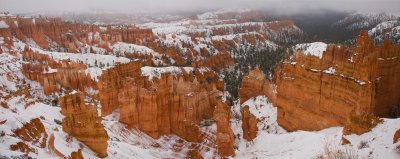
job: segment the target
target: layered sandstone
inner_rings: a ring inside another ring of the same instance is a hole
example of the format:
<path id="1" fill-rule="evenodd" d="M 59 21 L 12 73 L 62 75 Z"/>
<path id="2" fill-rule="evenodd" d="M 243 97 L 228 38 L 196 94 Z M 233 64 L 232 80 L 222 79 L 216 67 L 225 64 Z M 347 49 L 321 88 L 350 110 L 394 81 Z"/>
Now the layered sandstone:
<path id="1" fill-rule="evenodd" d="M 72 90 L 72 89 L 76 89 L 82 91 L 89 87 L 93 88 L 97 88 L 97 84 L 91 77 L 91 76 L 85 73 L 86 66 L 85 65 L 67 61 L 55 61 L 51 59 L 48 55 L 38 53 L 33 51 L 26 47 L 23 53 L 23 58 L 31 63 L 24 63 L 22 66 L 22 72 L 26 78 L 31 80 L 38 81 L 43 87 L 44 93 L 47 95 L 51 95 L 52 93 L 56 93 L 60 92 L 61 88 Z"/>
<path id="2" fill-rule="evenodd" d="M 218 101 L 217 105 L 216 105 L 213 118 L 215 121 L 217 125 L 217 144 L 218 152 L 221 157 L 225 157 L 234 156 L 235 153 L 234 148 L 234 134 L 231 128 L 229 123 L 230 115 L 230 110 L 228 106 L 224 103 L 222 101 Z"/>
<path id="3" fill-rule="evenodd" d="M 107 156 L 108 136 L 101 122 L 101 118 L 97 114 L 95 105 L 90 104 L 86 104 L 83 93 L 77 93 L 73 92 L 64 96 L 59 99 L 61 108 L 61 112 L 65 117 L 62 122 L 63 130 L 64 131 L 72 136 L 73 136 L 85 144 L 95 152 L 96 152 L 99 157 L 105 157 Z"/>
<path id="4" fill-rule="evenodd" d="M 243 77 L 242 84 L 239 92 L 240 96 L 240 102 L 242 103 L 246 101 L 252 97 L 259 96 L 259 95 L 272 96 L 272 86 L 268 80 L 265 77 L 264 73 L 257 67 L 256 68 L 251 71 L 250 71 L 248 75 Z"/>
<path id="5" fill-rule="evenodd" d="M 377 47 L 367 33 L 363 32 L 357 39 L 356 48 L 348 48 L 343 46 L 329 45 L 323 54 L 321 60 L 318 56 L 306 55 L 299 51 L 295 52 L 292 61 L 285 62 L 277 69 L 276 74 L 275 81 L 277 89 L 277 95 L 268 96 L 278 108 L 278 121 L 281 126 L 288 130 L 318 130 L 329 127 L 342 125 L 346 125 L 353 128 L 352 131 L 360 133 L 364 132 L 371 127 L 377 124 L 373 116 L 386 117 L 390 117 L 390 110 L 399 105 L 400 94 L 399 90 L 400 84 L 400 45 L 394 45 L 387 41 L 382 46 Z"/>
<path id="6" fill-rule="evenodd" d="M 130 127 L 135 127 L 155 138 L 159 138 L 163 134 L 175 134 L 189 141 L 197 142 L 201 142 L 200 133 L 197 124 L 202 120 L 211 118 L 219 91 L 216 86 L 222 83 L 215 74 L 194 72 L 188 73 L 184 72 L 178 75 L 168 74 L 162 74 L 159 79 L 155 78 L 149 80 L 148 77 L 141 76 L 141 63 L 132 62 L 127 64 L 117 66 L 104 72 L 99 83 L 99 96 L 102 106 L 102 115 L 107 115 L 117 108 L 120 108 L 120 122 L 127 124 Z"/>
<path id="7" fill-rule="evenodd" d="M 34 118 L 36 119 L 32 119 L 29 123 L 25 123 L 22 127 L 13 131 L 16 136 L 22 140 L 27 142 L 31 142 L 33 144 L 37 145 L 38 147 L 45 148 L 46 146 L 47 139 L 48 135 L 43 124 L 39 118 Z M 23 147 L 25 147 L 20 144 L 19 145 Z"/>
<path id="8" fill-rule="evenodd" d="M 258 119 L 250 112 L 249 107 L 250 106 L 246 106 L 241 109 L 242 121 L 243 138 L 247 140 L 247 141 L 251 141 L 255 138 L 257 137 L 258 128 L 257 123 L 258 125 Z"/>
<path id="9" fill-rule="evenodd" d="M 125 42 L 139 44 L 144 44 L 148 40 L 154 40 L 154 35 L 151 29 L 142 29 L 134 27 L 127 27 L 113 28 L 110 26 L 106 29 L 102 29 L 95 25 L 86 25 L 75 23 L 67 23 L 61 20 L 61 18 L 46 18 L 8 17 L 0 17 L 0 20 L 4 20 L 10 27 L 0 31 L 0 35 L 4 37 L 10 37 L 14 35 L 19 39 L 26 43 L 28 39 L 31 39 L 40 47 L 44 49 L 57 49 L 57 51 L 76 52 L 83 52 L 77 48 L 84 46 L 84 44 L 91 45 L 95 45 L 105 49 L 110 50 L 107 45 L 117 42 Z M 55 42 L 56 46 L 53 46 Z"/>

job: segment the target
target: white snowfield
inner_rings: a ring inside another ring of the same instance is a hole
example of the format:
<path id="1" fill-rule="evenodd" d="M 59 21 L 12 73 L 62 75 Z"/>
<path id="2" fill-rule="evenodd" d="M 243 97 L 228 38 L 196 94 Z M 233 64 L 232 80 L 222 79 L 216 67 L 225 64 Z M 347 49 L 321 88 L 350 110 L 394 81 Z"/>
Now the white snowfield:
<path id="1" fill-rule="evenodd" d="M 322 58 L 323 52 L 326 51 L 327 45 L 326 43 L 320 42 L 313 42 L 315 43 L 310 43 L 298 44 L 294 47 L 296 50 L 300 50 L 301 51 L 306 55 L 312 55 L 317 57 Z"/>
<path id="2" fill-rule="evenodd" d="M 136 53 L 140 54 L 149 55 L 153 54 L 158 56 L 160 55 L 151 49 L 145 46 L 135 45 L 137 44 L 132 44 L 121 42 L 117 42 L 116 44 L 112 45 L 111 49 L 112 47 L 113 52 L 117 52 L 132 53 Z"/>

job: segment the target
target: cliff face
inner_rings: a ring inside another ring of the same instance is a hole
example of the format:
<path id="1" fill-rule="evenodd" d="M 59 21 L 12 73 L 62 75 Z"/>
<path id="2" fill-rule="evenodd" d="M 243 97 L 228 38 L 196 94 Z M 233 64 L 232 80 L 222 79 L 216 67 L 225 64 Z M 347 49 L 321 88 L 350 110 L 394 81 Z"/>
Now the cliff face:
<path id="1" fill-rule="evenodd" d="M 143 39 L 151 40 L 154 36 L 151 29 L 125 28 L 118 29 L 109 27 L 106 29 L 101 29 L 100 27 L 93 25 L 85 25 L 74 23 L 66 23 L 59 18 L 32 18 L 18 17 L 14 18 L 6 17 L 2 18 L 9 26 L 9 28 L 2 32 L 0 32 L 3 37 L 11 37 L 12 34 L 24 42 L 31 38 L 38 46 L 44 49 L 57 49 L 52 45 L 57 44 L 58 49 L 63 48 L 68 52 L 79 52 L 78 48 L 85 44 L 91 45 L 95 44 L 108 50 L 106 43 L 125 42 L 138 44 L 142 44 L 144 41 Z"/>
<path id="2" fill-rule="evenodd" d="M 99 157 L 105 157 L 107 156 L 108 136 L 101 122 L 101 118 L 97 114 L 95 105 L 87 105 L 84 100 L 84 95 L 81 93 L 72 93 L 59 98 L 61 108 L 61 112 L 65 117 L 62 122 L 63 130 L 64 131 L 72 136 L 76 137 L 76 138 L 84 143 L 95 152 L 96 152 Z"/>
<path id="3" fill-rule="evenodd" d="M 221 91 L 223 91 L 223 83 L 216 74 L 211 71 L 205 71 L 201 69 L 172 67 L 174 68 L 158 68 L 142 67 L 141 62 L 133 62 L 126 64 L 122 64 L 103 72 L 98 85 L 99 91 L 99 97 L 102 107 L 102 116 L 108 115 L 119 107 L 120 116 L 119 121 L 126 124 L 131 128 L 137 128 L 152 137 L 157 139 L 164 135 L 174 134 L 188 141 L 196 143 L 202 143 L 204 139 L 204 134 L 199 128 L 200 122 L 206 119 L 212 119 L 215 107 L 220 99 L 218 98 Z M 155 73 L 158 77 L 149 78 L 146 72 Z M 176 71 L 168 72 L 163 72 L 164 69 L 173 69 Z M 179 71 L 178 74 L 173 72 Z M 147 69 L 155 69 L 153 70 L 145 70 Z"/>
<path id="4" fill-rule="evenodd" d="M 223 157 L 233 156 L 235 153 L 233 146 L 234 146 L 234 134 L 231 128 L 229 123 L 230 115 L 230 110 L 228 106 L 224 103 L 220 101 L 219 101 L 216 106 L 215 108 L 214 115 L 213 117 L 217 125 L 217 142 L 218 152 L 222 158 Z"/>
<path id="5" fill-rule="evenodd" d="M 250 113 L 249 106 L 246 106 L 241 109 L 242 121 L 243 138 L 247 140 L 247 141 L 251 141 L 257 137 L 258 127 L 257 128 L 258 120 L 251 112 Z"/>
<path id="6" fill-rule="evenodd" d="M 111 69 L 107 70 L 105 70 L 100 78 L 100 82 L 98 83 L 99 93 L 99 100 L 101 101 L 102 107 L 101 111 L 101 115 L 104 116 L 111 114 L 117 107 L 118 109 L 118 93 L 120 93 L 125 86 L 125 88 L 129 87 L 122 84 L 124 84 L 124 80 L 128 79 L 132 79 L 136 77 L 140 77 L 140 73 L 141 63 L 137 62 L 138 63 L 132 62 L 134 63 L 123 64 Z"/>
<path id="7" fill-rule="evenodd" d="M 23 53 L 23 58 L 31 63 L 22 64 L 22 71 L 26 78 L 31 80 L 38 81 L 43 87 L 44 92 L 46 95 L 50 95 L 54 93 L 60 92 L 61 88 L 72 89 L 76 89 L 84 92 L 87 87 L 95 88 L 98 86 L 96 84 L 89 75 L 85 73 L 86 66 L 85 65 L 72 62 L 63 61 L 59 62 L 53 60 L 47 55 L 46 55 L 31 51 L 28 47 Z"/>
<path id="8" fill-rule="evenodd" d="M 154 78 L 150 80 L 146 77 L 141 75 L 141 64 L 136 62 L 124 65 L 120 65 L 104 72 L 99 83 L 99 96 L 102 106 L 102 116 L 107 115 L 117 108 L 120 108 L 120 122 L 127 124 L 130 127 L 135 127 L 145 132 L 154 138 L 158 138 L 162 135 L 167 134 L 175 134 L 189 141 L 197 142 L 201 141 L 197 124 L 202 120 L 211 118 L 219 92 L 214 85 L 220 85 L 220 82 L 215 74 L 203 73 L 185 72 L 175 75 L 169 73 L 160 75 L 160 78 Z"/>
<path id="9" fill-rule="evenodd" d="M 355 49 L 339 46 L 329 45 L 323 54 L 321 59 L 316 56 L 306 55 L 301 52 L 295 52 L 293 61 L 289 62 L 284 62 L 277 70 L 275 79 L 276 83 L 277 91 L 276 97 L 270 95 L 270 98 L 278 108 L 278 121 L 280 125 L 288 130 L 318 130 L 329 127 L 350 124 L 355 124 L 361 127 L 368 125 L 372 126 L 373 124 L 365 122 L 372 122 L 373 118 L 368 116 L 390 117 L 390 111 L 399 104 L 400 95 L 399 88 L 399 72 L 400 62 L 398 57 L 400 53 L 400 45 L 392 45 L 387 41 L 380 47 L 376 47 L 373 42 L 364 31 L 358 38 Z M 357 123 L 352 122 L 350 115 L 365 119 L 364 122 Z M 365 130 L 358 130 L 361 132 Z"/>

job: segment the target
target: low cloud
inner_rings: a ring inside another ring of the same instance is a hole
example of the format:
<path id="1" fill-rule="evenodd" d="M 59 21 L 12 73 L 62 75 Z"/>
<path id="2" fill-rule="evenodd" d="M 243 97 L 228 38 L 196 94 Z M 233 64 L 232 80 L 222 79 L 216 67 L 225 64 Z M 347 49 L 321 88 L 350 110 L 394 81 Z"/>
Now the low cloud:
<path id="1" fill-rule="evenodd" d="M 377 12 L 400 13 L 400 0 L 0 0 L 0 11 L 9 11 L 13 13 L 62 12 L 86 12 L 99 10 L 108 11 L 116 11 L 130 13 L 148 11 L 154 12 L 161 11 L 195 11 L 210 10 L 222 8 L 252 8 L 270 10 L 283 13 L 295 13 L 311 11 L 317 11 L 323 9 L 346 11 Z"/>

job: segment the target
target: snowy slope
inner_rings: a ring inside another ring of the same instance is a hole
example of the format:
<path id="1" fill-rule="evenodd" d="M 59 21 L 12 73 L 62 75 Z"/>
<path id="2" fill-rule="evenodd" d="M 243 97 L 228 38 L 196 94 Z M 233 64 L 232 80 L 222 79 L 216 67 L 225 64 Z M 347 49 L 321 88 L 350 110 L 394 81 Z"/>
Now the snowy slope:
<path id="1" fill-rule="evenodd" d="M 392 15 L 384 13 L 353 13 L 335 23 L 334 26 L 337 27 L 343 27 L 347 30 L 352 31 L 356 30 L 369 29 L 373 27 L 382 22 L 387 21 L 393 20 L 397 18 L 397 16 Z"/>
<path id="2" fill-rule="evenodd" d="M 268 123 L 271 127 L 275 125 L 276 127 L 272 127 L 277 131 L 269 131 L 272 129 L 259 130 L 257 137 L 253 141 L 249 142 L 242 139 L 236 139 L 237 148 L 235 158 L 263 158 L 267 159 L 282 158 L 288 159 L 309 158 L 314 158 L 323 155 L 327 148 L 334 151 L 337 150 L 353 152 L 358 158 L 370 158 L 395 159 L 400 158 L 400 153 L 396 152 L 395 147 L 400 144 L 400 143 L 393 144 L 393 136 L 395 131 L 400 128 L 400 119 L 386 119 L 371 131 L 360 136 L 354 135 L 345 136 L 351 143 L 351 145 L 341 145 L 342 131 L 343 127 L 335 127 L 326 129 L 319 131 L 311 131 L 313 132 L 304 131 L 286 132 L 279 127 L 276 121 L 276 107 L 273 107 L 269 102 L 267 98 L 263 96 L 259 96 L 250 99 L 241 105 L 237 104 L 232 109 L 234 114 L 240 113 L 240 107 L 247 105 L 249 106 L 252 113 L 258 118 L 268 117 L 268 120 L 261 120 L 261 124 Z M 231 124 L 235 134 L 241 134 L 241 122 L 235 119 Z M 366 142 L 368 146 L 364 148 L 360 148 L 360 142 Z"/>
<path id="3" fill-rule="evenodd" d="M 392 20 L 394 21 L 386 21 L 379 24 L 375 27 L 368 31 L 368 34 L 373 37 L 376 41 L 381 42 L 385 39 L 389 39 L 393 41 L 391 42 L 399 43 L 400 41 L 400 21 L 396 20 Z"/>
<path id="4" fill-rule="evenodd" d="M 312 43 L 298 44 L 294 47 L 296 50 L 300 50 L 306 55 L 312 55 L 317 57 L 322 58 L 323 52 L 326 51 L 327 45 L 326 43 L 319 42 L 316 42 Z"/>

